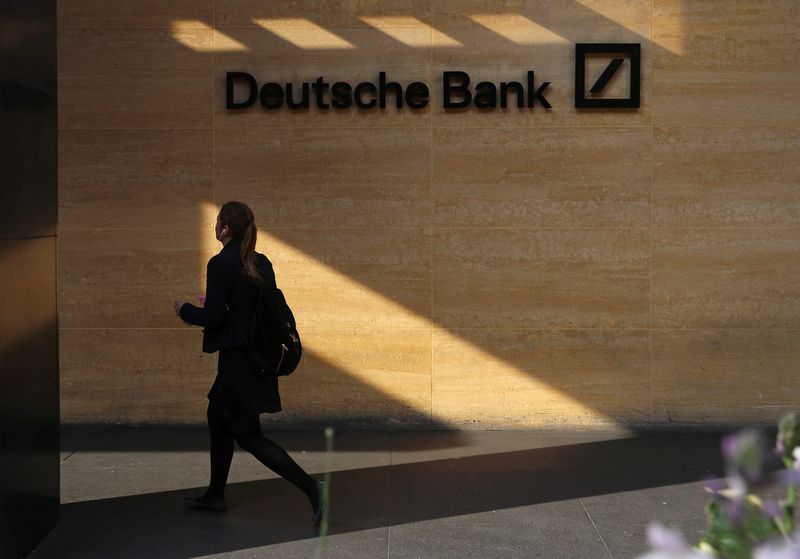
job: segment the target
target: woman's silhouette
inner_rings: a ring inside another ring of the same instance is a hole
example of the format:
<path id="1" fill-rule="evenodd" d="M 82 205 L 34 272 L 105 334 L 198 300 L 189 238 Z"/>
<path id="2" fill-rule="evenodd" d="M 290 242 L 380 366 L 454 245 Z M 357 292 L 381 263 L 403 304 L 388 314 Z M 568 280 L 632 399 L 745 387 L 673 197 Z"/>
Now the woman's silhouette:
<path id="1" fill-rule="evenodd" d="M 205 495 L 186 498 L 186 505 L 192 508 L 222 511 L 227 509 L 224 492 L 234 449 L 234 441 L 268 467 L 304 492 L 312 506 L 314 526 L 319 524 L 322 511 L 322 483 L 309 476 L 288 454 L 281 446 L 263 436 L 259 420 L 259 413 L 274 413 L 281 410 L 277 376 L 260 376 L 248 361 L 240 331 L 248 331 L 247 326 L 253 320 L 255 299 L 260 286 L 275 287 L 275 278 L 270 261 L 262 254 L 255 252 L 257 231 L 251 209 L 243 203 L 232 201 L 223 205 L 218 215 L 215 230 L 216 239 L 223 244 L 222 250 L 208 261 L 206 296 L 203 308 L 183 301 L 175 301 L 175 313 L 186 323 L 203 327 L 203 351 L 209 353 L 219 351 L 217 375 L 208 395 L 209 402 L 207 416 L 210 439 L 210 483 Z"/>

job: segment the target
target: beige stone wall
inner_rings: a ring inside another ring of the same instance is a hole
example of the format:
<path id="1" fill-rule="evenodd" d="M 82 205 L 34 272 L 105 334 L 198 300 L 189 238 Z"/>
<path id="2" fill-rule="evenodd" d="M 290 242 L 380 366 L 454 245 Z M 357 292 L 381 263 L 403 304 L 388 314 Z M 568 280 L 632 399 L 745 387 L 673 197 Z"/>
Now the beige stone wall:
<path id="1" fill-rule="evenodd" d="M 465 0 L 257 2 L 253 0 L 65 0 L 59 3 L 60 192 L 59 279 L 63 421 L 70 422 L 203 422 L 206 392 L 215 374 L 215 357 L 200 353 L 200 330 L 183 326 L 171 312 L 174 298 L 193 299 L 204 287 L 205 262 L 217 249 L 212 226 L 219 204 L 236 198 L 252 205 L 260 228 L 259 249 L 271 257 L 306 341 L 307 359 L 299 372 L 282 382 L 285 412 L 270 420 L 288 424 L 315 423 L 492 428 L 566 425 L 771 422 L 784 410 L 800 408 L 800 72 L 800 8 L 795 0 L 555 0 L 539 2 Z M 380 69 L 404 84 L 420 79 L 432 86 L 432 106 L 424 110 L 226 111 L 223 78 L 228 70 L 246 70 L 263 81 L 376 80 Z M 641 109 L 577 111 L 571 107 L 575 42 L 635 42 L 643 44 Z M 445 112 L 440 106 L 442 70 L 466 70 L 476 80 L 521 80 L 529 68 L 553 84 L 546 94 L 554 109 Z"/>

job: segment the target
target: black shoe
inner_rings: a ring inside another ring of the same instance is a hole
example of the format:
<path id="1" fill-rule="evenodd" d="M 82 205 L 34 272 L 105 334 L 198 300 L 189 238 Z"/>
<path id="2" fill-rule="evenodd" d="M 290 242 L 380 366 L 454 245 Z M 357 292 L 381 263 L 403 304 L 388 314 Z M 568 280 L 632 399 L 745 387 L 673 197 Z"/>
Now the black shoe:
<path id="1" fill-rule="evenodd" d="M 198 509 L 209 510 L 219 512 L 223 512 L 228 508 L 224 497 L 214 498 L 208 498 L 204 496 L 189 496 L 185 498 L 185 503 L 188 508 L 193 509 Z"/>
<path id="2" fill-rule="evenodd" d="M 324 488 L 325 482 L 320 480 L 316 480 L 318 495 L 318 504 L 316 509 L 313 514 L 312 518 L 312 522 L 314 527 L 318 527 L 321 522 L 323 514 L 325 502 L 324 503 L 325 497 Z"/>

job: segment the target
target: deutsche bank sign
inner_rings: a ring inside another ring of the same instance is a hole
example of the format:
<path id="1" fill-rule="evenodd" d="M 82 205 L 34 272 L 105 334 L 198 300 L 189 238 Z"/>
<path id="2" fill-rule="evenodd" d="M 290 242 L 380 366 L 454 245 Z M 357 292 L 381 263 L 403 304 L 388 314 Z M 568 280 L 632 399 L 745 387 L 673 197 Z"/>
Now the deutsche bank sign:
<path id="1" fill-rule="evenodd" d="M 321 75 L 311 82 L 293 83 L 281 83 L 270 81 L 259 85 L 255 77 L 245 71 L 231 71 L 226 73 L 226 107 L 231 110 L 247 109 L 259 102 L 265 109 L 274 110 L 285 106 L 292 110 L 309 109 L 312 105 L 321 110 L 335 109 L 340 110 L 356 107 L 360 109 L 386 108 L 390 106 L 400 109 L 406 106 L 414 110 L 424 109 L 431 103 L 430 87 L 423 82 L 417 81 L 404 85 L 388 79 L 386 71 L 379 71 L 377 82 L 362 82 L 354 84 L 344 81 L 329 82 Z M 581 109 L 610 108 L 638 108 L 640 103 L 641 44 L 621 43 L 578 43 L 575 47 L 575 107 Z M 537 80 L 534 70 L 527 70 L 523 80 L 496 83 L 485 81 L 475 82 L 468 73 L 460 70 L 449 70 L 442 73 L 441 106 L 445 109 L 462 109 L 474 107 L 481 110 L 514 107 L 521 109 L 533 109 L 537 104 L 546 109 L 552 108 L 546 93 L 552 82 Z M 606 88 L 627 62 L 628 96 L 624 98 L 604 96 Z M 602 63 L 604 68 L 598 75 L 587 75 L 587 60 L 591 58 Z"/>

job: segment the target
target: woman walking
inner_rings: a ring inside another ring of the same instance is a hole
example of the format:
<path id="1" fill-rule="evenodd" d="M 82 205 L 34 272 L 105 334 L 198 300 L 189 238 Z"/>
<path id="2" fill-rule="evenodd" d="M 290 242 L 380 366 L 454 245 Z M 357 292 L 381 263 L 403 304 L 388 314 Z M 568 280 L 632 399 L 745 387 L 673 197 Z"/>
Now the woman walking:
<path id="1" fill-rule="evenodd" d="M 208 353 L 219 352 L 217 375 L 208 395 L 207 421 L 210 434 L 210 484 L 204 495 L 185 498 L 189 508 L 223 511 L 227 508 L 224 491 L 234 451 L 234 441 L 268 467 L 304 492 L 312 507 L 312 520 L 315 526 L 319 525 L 323 508 L 321 482 L 308 475 L 281 446 L 263 436 L 258 414 L 280 412 L 281 408 L 277 376 L 260 376 L 247 359 L 244 340 L 240 334 L 253 319 L 258 290 L 261 286 L 275 288 L 275 278 L 270 261 L 262 254 L 255 252 L 257 230 L 251 209 L 243 203 L 232 201 L 223 205 L 217 217 L 214 234 L 224 247 L 208 261 L 206 296 L 203 308 L 183 301 L 175 301 L 175 313 L 186 323 L 203 327 L 203 351 Z"/>

